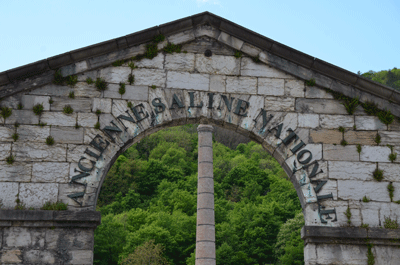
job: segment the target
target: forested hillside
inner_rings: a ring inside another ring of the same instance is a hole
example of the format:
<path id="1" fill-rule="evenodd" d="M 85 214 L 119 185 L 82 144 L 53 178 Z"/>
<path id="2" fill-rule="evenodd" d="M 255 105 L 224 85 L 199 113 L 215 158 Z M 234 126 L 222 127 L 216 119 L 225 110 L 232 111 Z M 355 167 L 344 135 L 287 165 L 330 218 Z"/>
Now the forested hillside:
<path id="1" fill-rule="evenodd" d="M 98 209 L 102 215 L 102 223 L 95 232 L 95 264 L 142 264 L 138 261 L 148 257 L 158 258 L 153 264 L 195 264 L 195 254 L 197 186 L 197 133 L 195 124 L 159 131 L 135 144 L 119 157 L 109 172 L 102 187 L 98 203 Z M 217 264 L 303 264 L 303 243 L 300 237 L 300 229 L 304 223 L 299 200 L 293 186 L 277 162 L 259 145 L 237 137 L 233 134 L 219 130 L 215 133 L 213 146 L 214 151 L 215 205 Z"/>
<path id="2" fill-rule="evenodd" d="M 379 71 L 379 72 L 372 71 L 372 70 L 362 74 L 365 77 L 372 80 L 388 86 L 394 88 L 398 90 L 400 90 L 400 69 L 394 68 L 392 69 Z"/>

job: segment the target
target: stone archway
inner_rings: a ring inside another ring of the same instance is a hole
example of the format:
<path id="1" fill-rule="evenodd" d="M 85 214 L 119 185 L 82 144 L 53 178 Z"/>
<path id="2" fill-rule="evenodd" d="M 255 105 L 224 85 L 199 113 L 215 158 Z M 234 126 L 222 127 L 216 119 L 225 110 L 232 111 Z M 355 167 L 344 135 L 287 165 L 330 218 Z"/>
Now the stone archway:
<path id="1" fill-rule="evenodd" d="M 41 263 L 92 264 L 93 230 L 100 221 L 100 216 L 94 210 L 102 182 L 110 167 L 121 152 L 143 137 L 163 128 L 190 123 L 208 123 L 234 130 L 262 144 L 280 163 L 294 184 L 303 208 L 306 224 L 303 231 L 306 264 L 362 264 L 373 257 L 377 263 L 393 264 L 399 256 L 397 249 L 400 231 L 383 228 L 386 219 L 397 220 L 400 214 L 400 195 L 399 160 L 393 155 L 400 152 L 400 125 L 393 115 L 400 116 L 399 92 L 373 82 L 273 41 L 209 13 L 203 13 L 157 27 L 0 73 L 2 117 L 0 152 L 0 197 L 6 210 L 0 210 L 0 259 L 2 263 Z M 16 197 L 29 208 L 39 209 L 46 201 L 62 201 L 69 204 L 66 212 L 10 210 L 17 206 Z M 379 181 L 373 177 L 382 170 L 384 178 Z M 54 139 L 54 145 L 45 144 L 49 136 Z M 376 108 L 374 117 L 368 108 Z M 368 229 L 360 226 L 368 224 Z"/>

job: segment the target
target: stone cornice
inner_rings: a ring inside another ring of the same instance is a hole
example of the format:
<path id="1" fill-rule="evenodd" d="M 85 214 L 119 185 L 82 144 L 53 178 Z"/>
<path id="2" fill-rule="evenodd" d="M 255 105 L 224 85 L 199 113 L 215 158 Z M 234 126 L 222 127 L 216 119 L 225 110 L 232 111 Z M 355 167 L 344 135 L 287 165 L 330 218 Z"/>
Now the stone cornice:
<path id="1" fill-rule="evenodd" d="M 17 222 L 19 226 L 49 227 L 96 227 L 100 224 L 101 220 L 101 216 L 100 212 L 92 211 L 55 211 L 33 210 L 0 210 L 0 227 L 5 226 L 10 226 L 14 223 Z"/>
<path id="2" fill-rule="evenodd" d="M 301 231 L 301 238 L 307 243 L 341 243 L 362 244 L 366 244 L 370 243 L 376 245 L 382 244 L 387 245 L 393 245 L 400 246 L 400 229 L 388 229 L 375 227 L 371 228 L 351 227 L 334 227 L 312 226 L 304 226 Z"/>
<path id="3" fill-rule="evenodd" d="M 156 35 L 160 34 L 169 35 L 193 28 L 200 25 L 207 24 L 257 47 L 270 54 L 283 58 L 289 62 L 331 78 L 338 83 L 346 84 L 394 103 L 400 106 L 400 92 L 389 87 L 370 80 L 351 72 L 306 54 L 275 41 L 225 19 L 208 12 L 204 12 L 199 14 L 187 17 L 121 37 L 96 44 L 55 56 L 39 61 L 2 72 L 0 74 L 0 85 L 4 85 L 36 75 L 43 74 L 37 85 L 48 81 L 50 75 L 45 73 L 53 74 L 55 69 L 68 65 L 79 62 L 86 59 L 131 47 L 148 42 Z M 5 86 L 0 91 L 1 98 L 11 95 L 20 91 L 14 91 L 13 87 Z M 282 64 L 278 63 L 272 66 L 290 73 Z M 349 92 L 345 94 L 353 94 Z"/>

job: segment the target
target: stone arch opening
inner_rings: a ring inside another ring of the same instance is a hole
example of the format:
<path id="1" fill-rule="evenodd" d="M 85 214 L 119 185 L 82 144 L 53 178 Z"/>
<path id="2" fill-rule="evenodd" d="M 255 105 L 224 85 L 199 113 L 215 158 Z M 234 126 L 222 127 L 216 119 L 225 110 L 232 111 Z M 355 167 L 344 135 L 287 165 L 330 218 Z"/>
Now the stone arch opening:
<path id="1" fill-rule="evenodd" d="M 293 191 L 295 190 L 291 190 L 290 193 L 290 198 L 293 198 L 293 196 L 296 196 L 296 192 Z M 160 130 L 167 130 L 172 127 L 168 127 L 167 125 L 161 127 L 162 129 Z M 271 177 L 270 181 L 271 181 L 270 185 L 276 181 L 276 179 L 272 177 Z M 111 211 L 112 212 L 116 215 L 121 216 L 121 213 L 117 211 L 115 213 L 114 210 Z M 125 205 L 123 204 L 114 204 L 116 205 L 111 208 L 113 209 L 117 209 L 118 208 L 117 205 Z M 270 250 L 268 250 L 268 254 L 269 255 L 265 254 L 269 259 L 271 256 Z M 99 256 L 96 256 L 98 252 L 96 252 L 96 246 L 95 248 L 95 258 L 99 259 Z M 265 152 L 265 149 L 261 148 L 260 149 L 256 148 L 261 152 Z M 241 170 L 246 167 L 237 167 L 239 168 L 237 172 L 242 172 L 239 170 Z M 123 200 L 119 199 L 118 202 L 122 202 L 122 201 L 126 202 L 131 200 L 127 199 L 129 200 Z M 140 195 L 140 188 L 138 187 L 135 192 L 139 193 Z M 300 204 L 298 200 L 296 205 L 299 207 L 297 210 L 300 209 Z M 107 219 L 107 223 L 106 223 L 108 226 L 111 221 L 110 221 L 108 217 Z M 221 240 L 218 240 L 217 244 L 218 246 L 221 245 Z M 273 168 L 276 169 L 276 164 L 279 164 L 277 163 L 273 163 Z M 238 230 L 237 235 L 239 236 L 243 236 Z M 244 194 L 242 199 L 246 201 L 246 194 L 245 196 Z M 278 201 L 276 203 L 280 205 L 281 205 L 279 199 L 275 199 Z M 285 187 L 288 187 L 287 184 L 288 180 L 285 181 Z M 110 213 L 109 207 L 106 210 L 107 213 Z M 276 188 L 274 189 L 273 187 L 273 191 L 269 196 L 274 193 Z M 136 172 L 136 176 L 141 176 L 140 174 Z M 262 191 L 262 193 L 267 192 L 267 189 Z M 214 127 L 220 127 L 217 125 L 213 124 Z M 124 213 L 127 214 L 127 210 L 124 210 Z M 285 214 L 279 214 L 279 216 L 283 216 Z M 140 140 L 142 141 L 146 139 L 141 138 Z M 288 209 L 293 209 L 288 206 L 287 210 Z M 264 214 L 269 214 L 269 211 L 268 211 Z M 264 203 L 263 204 L 266 208 L 266 203 Z M 221 231 L 217 231 L 215 232 L 221 233 Z M 219 181 L 220 185 L 219 183 L 220 186 L 222 182 L 220 181 Z M 219 210 L 216 210 L 216 215 L 218 214 L 217 211 Z M 146 136 L 151 136 L 148 134 L 146 134 Z M 257 165 L 257 169 L 259 167 L 258 163 Z M 289 185 L 294 185 L 291 183 L 289 183 Z M 256 211 L 261 211 L 261 209 L 259 209 Z M 156 243 L 158 238 L 156 236 Z M 285 172 L 281 172 L 281 173 L 286 174 Z M 131 230 L 130 233 L 134 234 Z M 268 159 L 265 161 L 269 161 L 269 157 Z M 263 171 L 266 168 L 262 168 Z M 164 194 L 162 198 L 164 198 L 165 195 Z M 274 160 L 276 161 L 276 159 L 272 158 Z M 197 132 L 194 133 L 197 135 Z M 130 198 L 133 198 L 131 195 Z M 225 196 L 222 197 L 225 199 Z M 133 142 L 131 146 L 134 144 Z M 247 156 L 246 154 L 246 158 L 247 160 Z M 283 175 L 279 175 L 281 176 L 283 177 Z M 267 194 L 263 194 L 264 196 Z M 261 204 L 260 202 L 257 204 Z M 262 228 L 260 227 L 260 229 L 264 229 Z M 289 186 L 291 189 L 292 187 Z M 289 219 L 292 218 L 291 216 Z M 278 166 L 279 167 L 281 168 L 282 167 Z M 112 177 L 110 176 L 109 176 L 107 177 Z M 284 177 L 285 179 L 286 177 L 286 176 Z M 280 185 L 278 184 L 277 184 L 275 185 Z M 168 206 L 170 205 L 168 204 L 167 204 Z M 102 213 L 104 213 L 103 210 Z M 143 229 L 143 227 L 140 228 Z M 219 229 L 217 230 L 222 230 L 220 229 Z M 270 243 L 270 241 L 267 242 Z M 210 125 L 210 120 L 209 123 Z M 179 126 L 178 123 L 177 125 Z M 230 131 L 229 128 L 228 130 Z M 196 187 L 197 189 L 197 184 Z M 220 195 L 219 192 L 218 194 Z M 274 235 L 276 236 L 275 233 Z M 254 140 L 253 142 L 255 142 Z M 266 153 L 268 153 L 267 151 Z M 220 197 L 219 195 L 218 197 Z M 278 212 L 280 212 L 279 210 Z M 276 223 L 275 225 L 277 225 Z M 234 233 L 233 231 L 232 233 Z M 159 240 L 158 242 L 160 242 Z M 97 251 L 99 251 L 98 249 Z M 246 136 L 247 138 L 247 135 Z M 120 165 L 121 167 L 121 164 Z"/>
<path id="2" fill-rule="evenodd" d="M 90 243 L 78 248 L 70 242 L 57 240 L 60 236 L 50 228 L 57 226 L 78 231 L 83 227 L 93 230 L 100 221 L 99 215 L 93 211 L 102 177 L 117 153 L 131 139 L 158 129 L 157 125 L 170 125 L 188 122 L 201 123 L 203 119 L 219 126 L 227 127 L 258 139 L 291 176 L 306 215 L 303 236 L 305 243 L 305 260 L 310 264 L 329 264 L 333 262 L 344 264 L 362 263 L 374 256 L 377 263 L 388 264 L 398 259 L 398 230 L 387 224 L 399 220 L 400 183 L 398 175 L 400 164 L 395 154 L 400 152 L 400 93 L 392 89 L 278 43 L 212 14 L 206 12 L 153 28 L 0 73 L 1 122 L 0 131 L 0 198 L 5 209 L 0 212 L 2 228 L 0 234 L 1 262 L 45 263 L 43 259 L 90 265 L 92 257 Z M 38 211 L 46 201 L 68 203 L 70 212 Z M 36 211 L 12 210 L 22 202 Z M 143 59 L 151 47 L 157 47 L 158 55 Z M 172 44 L 181 46 L 181 54 L 171 51 Z M 37 232 L 43 240 L 36 244 Z M 98 80 L 102 85 L 97 88 L 94 82 Z M 125 82 L 125 94 L 120 83 Z M 330 253 L 341 253 L 332 257 Z"/>

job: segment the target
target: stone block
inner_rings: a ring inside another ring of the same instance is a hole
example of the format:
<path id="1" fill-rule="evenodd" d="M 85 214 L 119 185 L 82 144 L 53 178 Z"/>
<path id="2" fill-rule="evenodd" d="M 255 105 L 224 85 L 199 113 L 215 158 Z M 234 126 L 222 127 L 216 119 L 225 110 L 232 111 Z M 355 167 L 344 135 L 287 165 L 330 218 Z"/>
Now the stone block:
<path id="1" fill-rule="evenodd" d="M 199 209 L 197 212 L 197 225 L 201 225 L 214 224 L 214 210 L 206 209 Z"/>
<path id="2" fill-rule="evenodd" d="M 35 163 L 33 164 L 32 173 L 32 182 L 36 182 L 57 183 L 67 183 L 69 180 L 69 163 L 60 163 L 46 162 L 43 162 L 39 163 Z"/>
<path id="3" fill-rule="evenodd" d="M 21 125 L 26 124 L 38 124 L 39 122 L 39 116 L 35 115 L 33 112 L 33 110 L 12 110 L 12 112 L 11 116 L 6 119 L 5 124 L 10 124 L 15 125 L 13 124 L 17 123 Z M 2 123 L 4 123 L 4 121 L 2 117 L 0 119 L 1 124 Z"/>
<path id="4" fill-rule="evenodd" d="M 400 132 L 392 131 L 380 131 L 379 133 L 381 137 L 381 145 L 395 145 L 399 146 L 400 144 Z"/>
<path id="5" fill-rule="evenodd" d="M 58 183 L 20 183 L 19 197 L 21 202 L 25 204 L 27 208 L 33 207 L 36 208 L 40 208 L 47 202 L 53 202 L 53 203 L 57 201 L 58 193 Z"/>
<path id="6" fill-rule="evenodd" d="M 258 48 L 250 44 L 246 43 L 244 43 L 241 49 L 241 51 L 253 57 L 257 57 L 260 53 L 262 51 Z"/>
<path id="7" fill-rule="evenodd" d="M 310 128 L 315 128 L 319 126 L 319 115 L 317 114 L 303 114 L 299 113 L 298 116 L 298 125 L 299 127 Z"/>
<path id="8" fill-rule="evenodd" d="M 296 110 L 303 113 L 309 113 L 330 114 L 347 114 L 347 112 L 344 106 L 339 102 L 335 100 L 323 99 L 317 99 L 301 98 L 296 100 Z"/>
<path id="9" fill-rule="evenodd" d="M 333 96 L 329 93 L 324 90 L 319 88 L 315 86 L 311 87 L 310 86 L 306 86 L 306 90 L 305 95 L 306 98 L 312 98 L 329 99 L 333 99 Z"/>
<path id="10" fill-rule="evenodd" d="M 98 116 L 94 113 L 78 113 L 77 122 L 79 126 L 88 127 L 94 127 L 98 120 Z"/>
<path id="11" fill-rule="evenodd" d="M 212 54 L 215 55 L 229 55 L 233 56 L 235 51 L 231 48 L 211 38 L 204 36 L 199 38 L 198 38 L 191 42 L 182 45 L 182 50 L 188 52 L 186 53 L 204 54 L 206 50 L 211 50 Z"/>
<path id="12" fill-rule="evenodd" d="M 234 37 L 223 32 L 221 32 L 218 38 L 218 42 L 219 41 L 237 50 L 241 50 L 241 48 L 244 42 Z"/>
<path id="13" fill-rule="evenodd" d="M 198 181 L 198 193 L 206 192 L 213 193 L 214 191 L 214 183 L 212 178 L 208 177 L 205 174 L 202 179 Z M 199 169 L 200 171 L 200 166 Z M 202 177 L 201 175 L 200 177 Z"/>
<path id="14" fill-rule="evenodd" d="M 131 72 L 134 76 L 135 80 L 134 85 L 143 85 L 150 86 L 154 85 L 158 87 L 165 87 L 166 80 L 166 76 L 167 76 L 164 70 L 152 69 L 135 69 Z M 122 82 L 126 82 L 124 81 L 128 79 L 127 78 L 120 81 Z"/>
<path id="15" fill-rule="evenodd" d="M 69 250 L 91 250 L 93 246 L 93 240 L 94 242 L 93 234 L 93 230 L 89 229 L 85 229 L 75 230 L 55 228 L 51 230 L 46 230 L 46 234 L 45 236 L 47 249 L 53 250 L 53 249 L 57 250 L 61 245 Z"/>
<path id="16" fill-rule="evenodd" d="M 196 54 L 195 64 L 195 68 L 198 72 L 203 73 L 213 74 L 228 75 L 239 75 L 240 65 L 240 60 L 232 56 L 214 55 L 210 57 L 207 57 L 203 54 Z"/>
<path id="17" fill-rule="evenodd" d="M 66 161 L 66 144 L 54 144 L 53 146 L 49 146 L 45 144 L 32 142 L 18 143 L 18 142 L 13 145 L 13 152 L 15 156 L 15 161 L 27 161 L 31 162 L 35 161 L 60 162 Z"/>
<path id="18" fill-rule="evenodd" d="M 380 121 L 377 117 L 369 116 L 355 116 L 355 123 L 357 130 L 386 130 L 387 128 L 387 126 Z"/>
<path id="19" fill-rule="evenodd" d="M 210 91 L 224 93 L 226 89 L 226 76 L 220 75 L 210 75 Z"/>
<path id="20" fill-rule="evenodd" d="M 27 95 L 23 95 L 21 99 L 21 104 L 23 105 L 23 109 L 30 110 L 32 110 L 34 106 L 41 103 L 46 111 L 50 110 L 50 106 L 49 101 L 50 97 L 48 96 L 43 96 Z"/>
<path id="21" fill-rule="evenodd" d="M 167 38 L 170 43 L 177 44 L 184 43 L 195 39 L 195 37 L 193 29 L 191 29 L 168 36 L 167 37 Z"/>
<path id="22" fill-rule="evenodd" d="M 211 162 L 211 164 L 213 160 L 213 156 L 212 147 L 204 146 L 200 148 L 199 147 L 198 154 L 198 161 L 199 163 L 206 162 Z"/>
<path id="23" fill-rule="evenodd" d="M 123 130 L 127 131 L 130 137 L 135 137 L 139 132 L 141 130 L 149 127 L 149 122 L 150 118 L 146 118 L 139 122 L 140 126 L 138 123 L 122 119 L 117 120 L 120 122 L 113 122 Z M 112 115 L 115 117 L 120 117 L 120 115 L 127 117 L 129 116 L 135 120 L 137 120 L 131 110 L 129 110 L 127 106 L 127 102 L 123 100 L 114 100 L 113 102 Z M 139 114 L 141 118 L 146 117 L 144 116 L 150 115 L 147 110 L 134 104 L 134 108 L 138 110 L 143 111 L 143 113 Z M 107 122 L 112 121 L 112 116 L 109 116 L 110 119 L 107 121 L 105 121 L 102 117 L 100 122 L 101 122 L 102 126 L 104 121 Z"/>
<path id="24" fill-rule="evenodd" d="M 283 96 L 285 92 L 284 83 L 284 79 L 280 79 L 262 78 L 258 78 L 258 94 L 262 95 L 273 96 Z"/>
<path id="25" fill-rule="evenodd" d="M 348 144 L 352 144 L 371 145 L 376 145 L 375 139 L 376 133 L 377 132 L 359 131 L 346 131 L 344 134 L 344 138 L 347 142 Z"/>
<path id="26" fill-rule="evenodd" d="M 37 88 L 29 92 L 30 95 L 34 95 L 49 96 L 65 97 L 69 95 L 69 93 L 72 89 L 68 86 L 54 85 L 56 84 L 51 83 L 39 88 Z M 83 81 L 87 78 L 84 79 L 80 81 Z M 95 80 L 95 79 L 96 78 L 92 79 Z"/>
<path id="27" fill-rule="evenodd" d="M 197 196 L 197 209 L 214 209 L 214 194 L 208 193 L 198 193 Z"/>
<path id="28" fill-rule="evenodd" d="M 213 27 L 209 25 L 199 25 L 194 29 L 194 33 L 196 38 L 203 36 L 207 36 L 212 38 L 217 39 L 220 33 L 220 31 Z"/>
<path id="29" fill-rule="evenodd" d="M 78 163 L 80 159 L 82 156 L 91 158 L 92 157 L 84 153 L 87 148 L 91 151 L 98 155 L 99 155 L 99 153 L 96 149 L 92 147 L 88 147 L 87 145 L 80 145 L 68 144 L 67 155 L 67 161 L 69 162 L 73 162 Z"/>
<path id="30" fill-rule="evenodd" d="M 292 151 L 287 151 L 296 145 L 295 144 L 294 142 L 292 146 L 288 146 L 286 150 L 284 150 L 281 148 L 277 148 L 274 153 L 274 155 L 281 150 L 284 152 L 284 156 L 287 158 L 285 162 L 286 165 L 291 169 L 298 168 L 296 167 L 301 167 L 302 163 L 298 162 L 300 161 L 304 161 L 310 157 L 311 157 L 311 159 L 307 164 L 311 163 L 315 161 L 318 161 L 322 159 L 322 144 L 308 144 L 303 148 L 300 150 L 306 150 L 310 151 L 303 154 L 302 156 L 300 152 L 297 153 L 297 155 L 292 155 Z"/>
<path id="31" fill-rule="evenodd" d="M 247 110 L 246 111 L 246 117 L 241 117 L 239 124 L 238 130 L 243 129 L 244 129 L 246 134 L 254 129 L 255 124 L 256 126 L 255 119 L 256 121 L 258 117 L 259 118 L 261 110 L 264 106 L 264 97 L 260 96 L 252 95 L 248 100 L 249 104 L 251 107 Z"/>
<path id="32" fill-rule="evenodd" d="M 148 90 L 149 90 L 148 86 L 134 86 L 126 85 L 126 90 L 125 94 L 122 95 L 122 99 L 129 100 L 147 101 L 148 99 Z"/>
<path id="33" fill-rule="evenodd" d="M 304 97 L 305 91 L 305 85 L 303 80 L 289 80 L 285 81 L 285 96 L 292 97 Z"/>
<path id="34" fill-rule="evenodd" d="M 367 246 L 363 245 L 327 244 L 318 244 L 317 247 L 317 258 L 318 264 L 340 264 L 363 265 L 367 264 Z"/>
<path id="35" fill-rule="evenodd" d="M 120 85 L 118 84 L 108 84 L 107 89 L 103 91 L 103 94 L 104 98 L 110 98 L 121 99 L 122 97 L 122 96 L 119 92 Z"/>
<path id="36" fill-rule="evenodd" d="M 42 123 L 46 123 L 47 125 L 66 126 L 75 126 L 76 124 L 77 113 L 68 114 L 68 115 L 61 112 L 45 112 L 41 115 L 41 119 L 40 117 Z"/>
<path id="37" fill-rule="evenodd" d="M 51 106 L 51 110 L 54 111 L 63 111 L 63 110 L 66 105 L 70 105 L 73 109 L 74 112 L 90 112 L 92 108 L 91 104 L 92 100 L 91 99 L 77 98 L 73 99 L 67 98 L 54 97 L 53 100 L 54 101 L 52 105 Z"/>
<path id="38" fill-rule="evenodd" d="M 374 255 L 375 264 L 379 264 L 394 265 L 398 264 L 400 259 L 400 254 L 399 247 L 397 246 L 377 245 L 373 245 L 372 251 Z"/>
<path id="39" fill-rule="evenodd" d="M 196 252 L 196 257 L 197 259 L 204 258 L 215 258 L 215 242 L 210 242 L 204 241 L 202 242 L 196 242 L 196 247 L 197 245 Z M 215 260 L 214 259 L 212 264 L 215 264 Z M 203 264 L 205 263 L 200 263 Z"/>
<path id="40" fill-rule="evenodd" d="M 339 161 L 359 161 L 359 154 L 355 145 L 344 146 L 338 145 L 334 145 L 324 144 L 323 149 L 323 159 L 330 161 L 330 160 Z"/>
<path id="41" fill-rule="evenodd" d="M 165 61 L 165 69 L 175 71 L 192 71 L 194 70 L 195 62 L 195 55 L 192 53 L 176 53 L 172 54 L 166 54 Z"/>
<path id="42" fill-rule="evenodd" d="M 164 54 L 160 52 L 157 56 L 151 59 L 149 59 L 145 58 L 139 61 L 134 61 L 135 66 L 139 67 L 140 68 L 148 68 L 163 69 L 164 59 Z"/>
<path id="43" fill-rule="evenodd" d="M 131 72 L 131 69 L 128 67 L 121 66 L 119 67 L 109 67 L 102 69 L 101 68 L 100 74 L 101 78 L 103 78 L 107 83 L 111 83 L 118 84 L 121 82 L 125 82 L 128 80 L 128 76 Z"/>
<path id="44" fill-rule="evenodd" d="M 345 200 L 362 200 L 365 195 L 374 201 L 386 202 L 390 202 L 389 194 L 387 191 L 387 187 L 388 183 L 386 182 L 367 181 L 349 180 L 338 180 L 338 198 Z"/>
<path id="45" fill-rule="evenodd" d="M 151 103 L 151 107 L 153 107 L 155 113 L 156 111 L 160 112 L 155 114 L 156 115 L 155 120 L 157 124 L 160 124 L 165 123 L 171 121 L 171 117 L 166 99 L 165 98 L 164 88 L 157 88 L 155 89 L 149 89 L 149 103 Z M 161 103 L 165 105 L 163 106 L 161 105 L 156 108 L 157 107 L 152 104 L 159 104 Z M 164 106 L 164 111 L 162 111 L 162 110 Z M 122 111 L 127 111 L 123 109 L 122 109 Z"/>
<path id="46" fill-rule="evenodd" d="M 360 155 L 360 159 L 361 161 L 372 162 L 390 162 L 389 159 L 389 155 L 391 152 L 390 148 L 386 146 L 362 146 L 362 149 Z"/>
<path id="47" fill-rule="evenodd" d="M 394 121 L 390 124 L 388 125 L 388 129 L 392 131 L 400 131 L 400 120 L 394 119 Z"/>
<path id="48" fill-rule="evenodd" d="M 201 226 L 197 226 L 196 236 L 196 240 L 201 241 L 214 241 L 215 243 L 215 226 L 207 225 L 203 225 Z"/>
<path id="49" fill-rule="evenodd" d="M 58 143 L 71 143 L 76 144 L 83 143 L 83 128 L 65 127 L 57 127 L 53 126 L 50 131 L 50 135 L 53 137 L 55 142 Z"/>
<path id="50" fill-rule="evenodd" d="M 304 246 L 304 259 L 306 263 L 306 265 L 316 264 L 317 262 L 316 244 L 309 243 Z"/>
<path id="51" fill-rule="evenodd" d="M 0 138 L 2 142 L 12 142 L 14 141 L 12 137 L 15 131 L 13 127 L 12 129 L 12 126 L 4 127 L 6 126 L 0 126 Z"/>
<path id="52" fill-rule="evenodd" d="M 348 180 L 349 179 L 353 180 L 368 181 L 373 181 L 372 173 L 376 168 L 376 163 L 358 162 L 336 161 L 329 161 L 329 178 L 336 179 Z"/>
<path id="53" fill-rule="evenodd" d="M 257 92 L 257 78 L 249 77 L 240 77 L 228 76 L 226 80 L 226 92 L 229 93 L 235 93 L 252 94 L 256 94 Z"/>
<path id="54" fill-rule="evenodd" d="M 293 77 L 281 71 L 269 66 L 262 63 L 255 63 L 252 59 L 247 57 L 243 57 L 242 59 L 241 68 L 241 72 L 240 72 L 242 76 L 251 76 L 262 77 L 288 79 L 293 79 Z"/>
<path id="55" fill-rule="evenodd" d="M 47 137 L 50 135 L 50 127 L 48 126 L 40 127 L 42 126 L 21 125 L 17 128 L 17 132 L 19 136 L 18 141 L 40 142 L 45 142 Z"/>
<path id="56" fill-rule="evenodd" d="M 187 89 L 200 90 L 208 91 L 209 87 L 210 79 L 208 74 L 197 74 L 185 73 L 175 72 L 169 71 L 167 75 L 167 88 Z"/>
<path id="57" fill-rule="evenodd" d="M 72 259 L 68 262 L 71 264 L 75 264 L 86 265 L 93 264 L 93 251 L 91 250 L 73 250 L 75 251 L 70 251 L 71 256 L 72 254 Z"/>
<path id="58" fill-rule="evenodd" d="M 32 249 L 25 252 L 24 253 L 24 262 L 31 262 L 35 264 L 54 264 L 56 259 L 54 255 L 49 251 L 43 250 L 38 250 Z"/>
<path id="59" fill-rule="evenodd" d="M 21 99 L 23 95 L 24 94 L 15 94 L 11 96 L 7 96 L 7 97 L 2 99 L 1 103 L 2 107 L 6 107 L 14 109 L 17 109 L 19 104 L 21 103 Z"/>
<path id="60" fill-rule="evenodd" d="M 294 111 L 295 101 L 295 99 L 293 98 L 273 97 L 265 97 L 264 109 L 266 110 L 277 111 Z"/>
<path id="61" fill-rule="evenodd" d="M 86 61 L 86 60 L 78 62 L 68 65 L 64 66 L 60 68 L 61 74 L 64 76 L 73 75 L 87 70 L 88 69 L 88 65 Z"/>
<path id="62" fill-rule="evenodd" d="M 4 264 L 13 264 L 22 262 L 21 257 L 22 257 L 21 250 L 17 249 L 14 249 L 10 250 L 3 250 L 3 252 L 1 256 L 1 263 Z"/>
<path id="63" fill-rule="evenodd" d="M 11 155 L 11 143 L 6 143 L 4 144 L 0 144 L 0 160 L 6 160 L 7 157 Z"/>
<path id="64" fill-rule="evenodd" d="M 4 161 L 0 161 L 0 181 L 5 181 L 9 182 L 13 181 L 20 182 L 29 182 L 31 178 L 32 166 L 32 164 L 23 163 L 15 162 L 11 165 Z"/>
<path id="65" fill-rule="evenodd" d="M 4 245 L 8 247 L 14 247 L 12 248 L 21 247 L 27 247 L 31 245 L 32 241 L 31 234 L 29 228 L 19 227 L 10 227 L 5 229 L 4 230 Z"/>
<path id="66" fill-rule="evenodd" d="M 16 182 L 0 182 L 0 199 L 2 202 L 4 208 L 7 209 L 13 209 L 15 206 L 16 195 L 18 194 L 18 190 L 19 184 Z"/>
<path id="67" fill-rule="evenodd" d="M 384 178 L 386 181 L 399 182 L 400 182 L 400 164 L 396 163 L 379 163 L 377 167 L 383 171 Z"/>
<path id="68" fill-rule="evenodd" d="M 85 82 L 78 82 L 74 87 L 73 89 L 75 97 L 83 97 L 90 98 L 101 97 L 102 92 L 97 89 L 94 85 L 95 84 L 90 84 L 90 85 Z M 94 82 L 96 79 L 97 78 L 93 78 Z M 69 95 L 64 95 L 67 96 Z"/>
<path id="69" fill-rule="evenodd" d="M 95 112 L 98 110 L 99 110 L 103 113 L 111 113 L 112 100 L 110 99 L 93 98 L 92 107 L 92 111 Z"/>
<path id="70" fill-rule="evenodd" d="M 337 129 L 340 127 L 348 128 L 352 128 L 354 125 L 354 121 L 353 116 L 339 115 L 320 115 L 320 125 L 322 128 Z"/>
<path id="71" fill-rule="evenodd" d="M 366 203 L 362 202 L 361 205 L 361 212 L 364 225 L 365 224 L 369 224 L 369 227 L 375 227 L 382 226 L 384 220 L 383 215 L 389 216 L 390 214 L 390 208 L 389 203 L 375 202 L 370 202 Z M 369 195 L 366 196 L 369 197 Z"/>
<path id="72" fill-rule="evenodd" d="M 310 139 L 315 143 L 335 144 L 340 144 L 343 138 L 342 133 L 343 132 L 339 132 L 339 130 L 322 129 L 319 129 L 315 130 L 310 130 Z"/>

